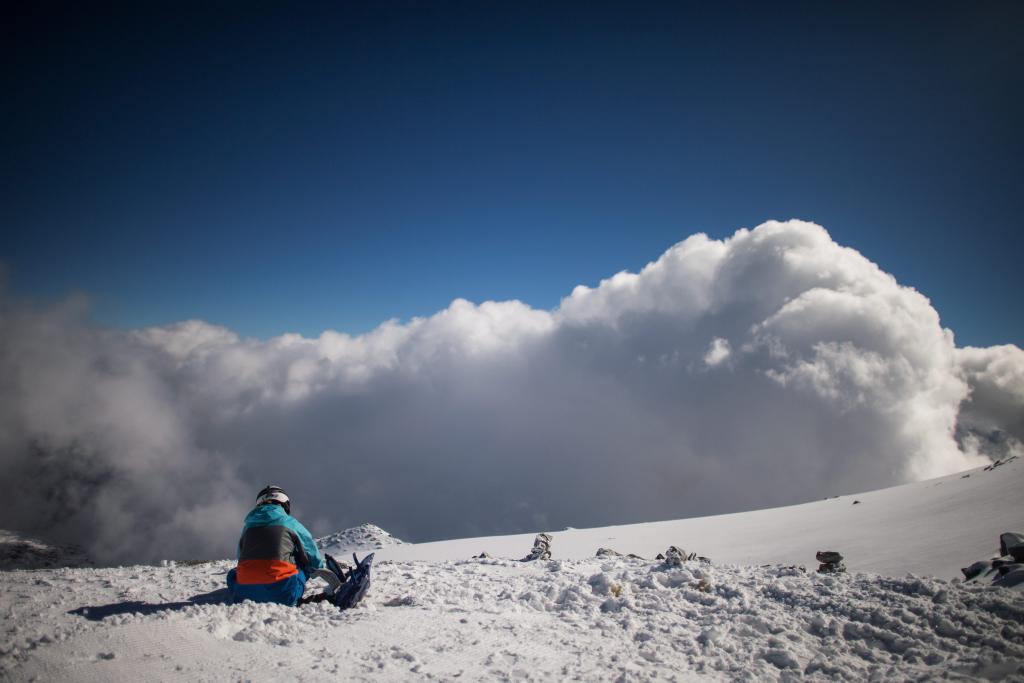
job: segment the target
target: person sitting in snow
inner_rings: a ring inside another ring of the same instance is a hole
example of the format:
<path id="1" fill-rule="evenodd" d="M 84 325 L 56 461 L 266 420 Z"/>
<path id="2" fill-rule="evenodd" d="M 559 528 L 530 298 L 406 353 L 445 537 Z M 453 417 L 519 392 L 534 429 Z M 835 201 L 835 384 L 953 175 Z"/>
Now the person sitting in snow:
<path id="1" fill-rule="evenodd" d="M 238 566 L 227 574 L 228 587 L 235 600 L 252 600 L 258 602 L 273 602 L 295 606 L 303 595 L 306 582 L 313 572 L 325 566 L 325 562 L 309 531 L 290 514 L 290 499 L 280 486 L 268 485 L 258 494 L 256 507 L 246 516 L 238 548 Z"/>

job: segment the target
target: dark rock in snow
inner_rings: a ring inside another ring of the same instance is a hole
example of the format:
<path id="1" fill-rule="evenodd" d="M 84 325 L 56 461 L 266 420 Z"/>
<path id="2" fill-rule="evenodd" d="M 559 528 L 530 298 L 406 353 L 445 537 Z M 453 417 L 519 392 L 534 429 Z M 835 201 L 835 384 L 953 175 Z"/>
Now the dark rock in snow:
<path id="1" fill-rule="evenodd" d="M 1019 562 L 1024 561 L 1024 534 L 1010 532 L 1006 532 L 1000 535 L 1000 555 L 1005 556 L 1009 555 Z"/>
<path id="2" fill-rule="evenodd" d="M 610 548 L 601 547 L 596 551 L 595 556 L 598 557 L 624 557 L 631 559 L 644 560 L 645 558 L 634 553 L 630 553 L 624 556 L 623 554 Z"/>
<path id="3" fill-rule="evenodd" d="M 676 546 L 671 546 L 664 554 L 663 558 L 666 565 L 670 567 L 681 567 L 684 562 L 696 559 L 696 553 L 687 554 L 685 550 L 683 550 Z"/>
<path id="4" fill-rule="evenodd" d="M 992 568 L 992 562 L 988 560 L 982 560 L 973 563 L 967 567 L 961 569 L 966 581 L 969 581 Z"/>
<path id="5" fill-rule="evenodd" d="M 1003 459 L 996 460 L 995 462 L 988 466 L 983 469 L 986 471 L 991 471 L 1012 461 L 1017 459 L 1017 456 L 1010 456 L 1010 457 Z"/>
<path id="6" fill-rule="evenodd" d="M 540 560 L 546 560 L 551 558 L 551 554 L 550 545 L 553 537 L 546 533 L 540 533 L 535 538 L 534 545 L 529 555 L 521 559 L 522 562 Z"/>
<path id="7" fill-rule="evenodd" d="M 846 572 L 846 568 L 843 562 L 843 557 L 839 552 L 833 551 L 818 551 L 815 558 L 821 563 L 817 571 L 823 574 Z"/>
<path id="8" fill-rule="evenodd" d="M 1018 564 L 1014 564 L 1006 567 L 1007 569 L 1014 568 L 1004 574 L 1002 572 L 998 579 L 994 580 L 992 585 L 1007 588 L 1012 588 L 1020 585 L 1024 585 L 1024 565 Z"/>
<path id="9" fill-rule="evenodd" d="M 975 562 L 961 570 L 965 577 L 965 582 L 990 584 L 994 586 L 1013 588 L 1024 585 L 1024 535 L 1012 532 L 1006 532 L 1000 535 L 1000 550 L 1001 556 Z"/>

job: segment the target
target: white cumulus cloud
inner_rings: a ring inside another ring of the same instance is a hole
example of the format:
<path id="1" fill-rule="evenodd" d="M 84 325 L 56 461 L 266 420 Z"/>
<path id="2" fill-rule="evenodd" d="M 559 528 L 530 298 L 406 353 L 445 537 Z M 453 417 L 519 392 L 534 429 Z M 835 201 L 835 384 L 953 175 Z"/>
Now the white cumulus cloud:
<path id="1" fill-rule="evenodd" d="M 729 341 L 721 338 L 715 338 L 711 343 L 704 357 L 704 362 L 709 366 L 715 366 L 720 364 L 728 358 L 731 353 Z"/>
<path id="2" fill-rule="evenodd" d="M 260 342 L 199 320 L 127 332 L 96 329 L 75 302 L 53 309 L 32 308 L 5 297 L 0 320 L 0 474 L 22 493 L 12 525 L 63 540 L 81 541 L 103 560 L 231 555 L 238 523 L 259 487 L 271 481 L 286 486 L 299 516 L 320 534 L 369 520 L 412 540 L 681 517 L 782 504 L 957 471 L 1019 449 L 1024 433 L 1024 353 L 1016 346 L 958 349 L 928 300 L 810 222 L 770 222 L 722 240 L 692 235 L 637 273 L 619 273 L 593 287 L 579 286 L 551 312 L 513 301 L 475 304 L 461 299 L 430 317 L 384 323 L 364 336 L 329 331 L 313 339 L 291 334 Z"/>

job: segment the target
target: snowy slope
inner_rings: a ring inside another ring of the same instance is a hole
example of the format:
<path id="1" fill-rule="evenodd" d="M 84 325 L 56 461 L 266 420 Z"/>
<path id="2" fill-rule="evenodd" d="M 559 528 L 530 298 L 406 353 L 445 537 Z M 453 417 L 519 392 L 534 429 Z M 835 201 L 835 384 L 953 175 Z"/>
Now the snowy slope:
<path id="1" fill-rule="evenodd" d="M 1024 531 L 1024 460 L 1015 458 L 1003 465 L 866 493 L 842 496 L 795 506 L 700 518 L 599 528 L 553 531 L 553 558 L 578 559 L 592 557 L 600 546 L 651 558 L 671 545 L 711 558 L 715 563 L 816 565 L 815 554 L 817 550 L 839 550 L 850 569 L 896 576 L 909 573 L 949 579 L 962 576 L 959 569 L 974 560 L 997 554 L 999 534 L 1006 531 Z M 396 560 L 462 560 L 486 552 L 494 556 L 517 559 L 526 555 L 533 543 L 533 534 L 463 539 L 388 548 L 379 552 L 377 557 Z"/>
<path id="2" fill-rule="evenodd" d="M 554 560 L 524 563 L 503 559 L 467 559 L 483 551 L 512 558 L 527 554 L 533 535 L 387 546 L 379 549 L 372 590 L 360 607 L 343 613 L 324 603 L 300 608 L 227 602 L 222 586 L 230 561 L 185 566 L 0 572 L 0 679 L 61 681 L 216 680 L 454 680 L 638 680 L 642 679 L 773 680 L 918 680 L 951 677 L 961 680 L 1024 680 L 1024 591 L 949 581 L 956 568 L 993 553 L 1000 531 L 1024 530 L 1017 494 L 1024 482 L 1024 464 L 1015 460 L 999 468 L 871 493 L 773 510 L 681 521 L 554 533 Z M 592 557 L 598 545 L 651 556 L 672 543 L 711 557 L 712 565 L 692 561 L 679 568 L 648 560 Z M 815 549 L 842 550 L 853 569 L 890 567 L 889 576 L 860 571 L 828 576 L 770 563 L 813 565 Z M 941 578 L 905 575 L 909 566 Z"/>

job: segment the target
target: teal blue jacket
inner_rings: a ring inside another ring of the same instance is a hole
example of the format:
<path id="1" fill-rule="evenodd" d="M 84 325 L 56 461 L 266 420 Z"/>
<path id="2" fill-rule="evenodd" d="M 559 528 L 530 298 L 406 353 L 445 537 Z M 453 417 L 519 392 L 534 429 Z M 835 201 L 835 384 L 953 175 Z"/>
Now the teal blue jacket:
<path id="1" fill-rule="evenodd" d="M 307 557 L 308 565 L 301 568 L 307 572 L 324 567 L 325 563 L 322 555 L 309 531 L 297 520 L 286 512 L 280 505 L 268 504 L 256 506 L 245 518 L 243 532 L 251 528 L 273 526 L 283 526 L 293 531 L 300 541 Z M 241 544 L 237 551 L 241 552 Z"/>

